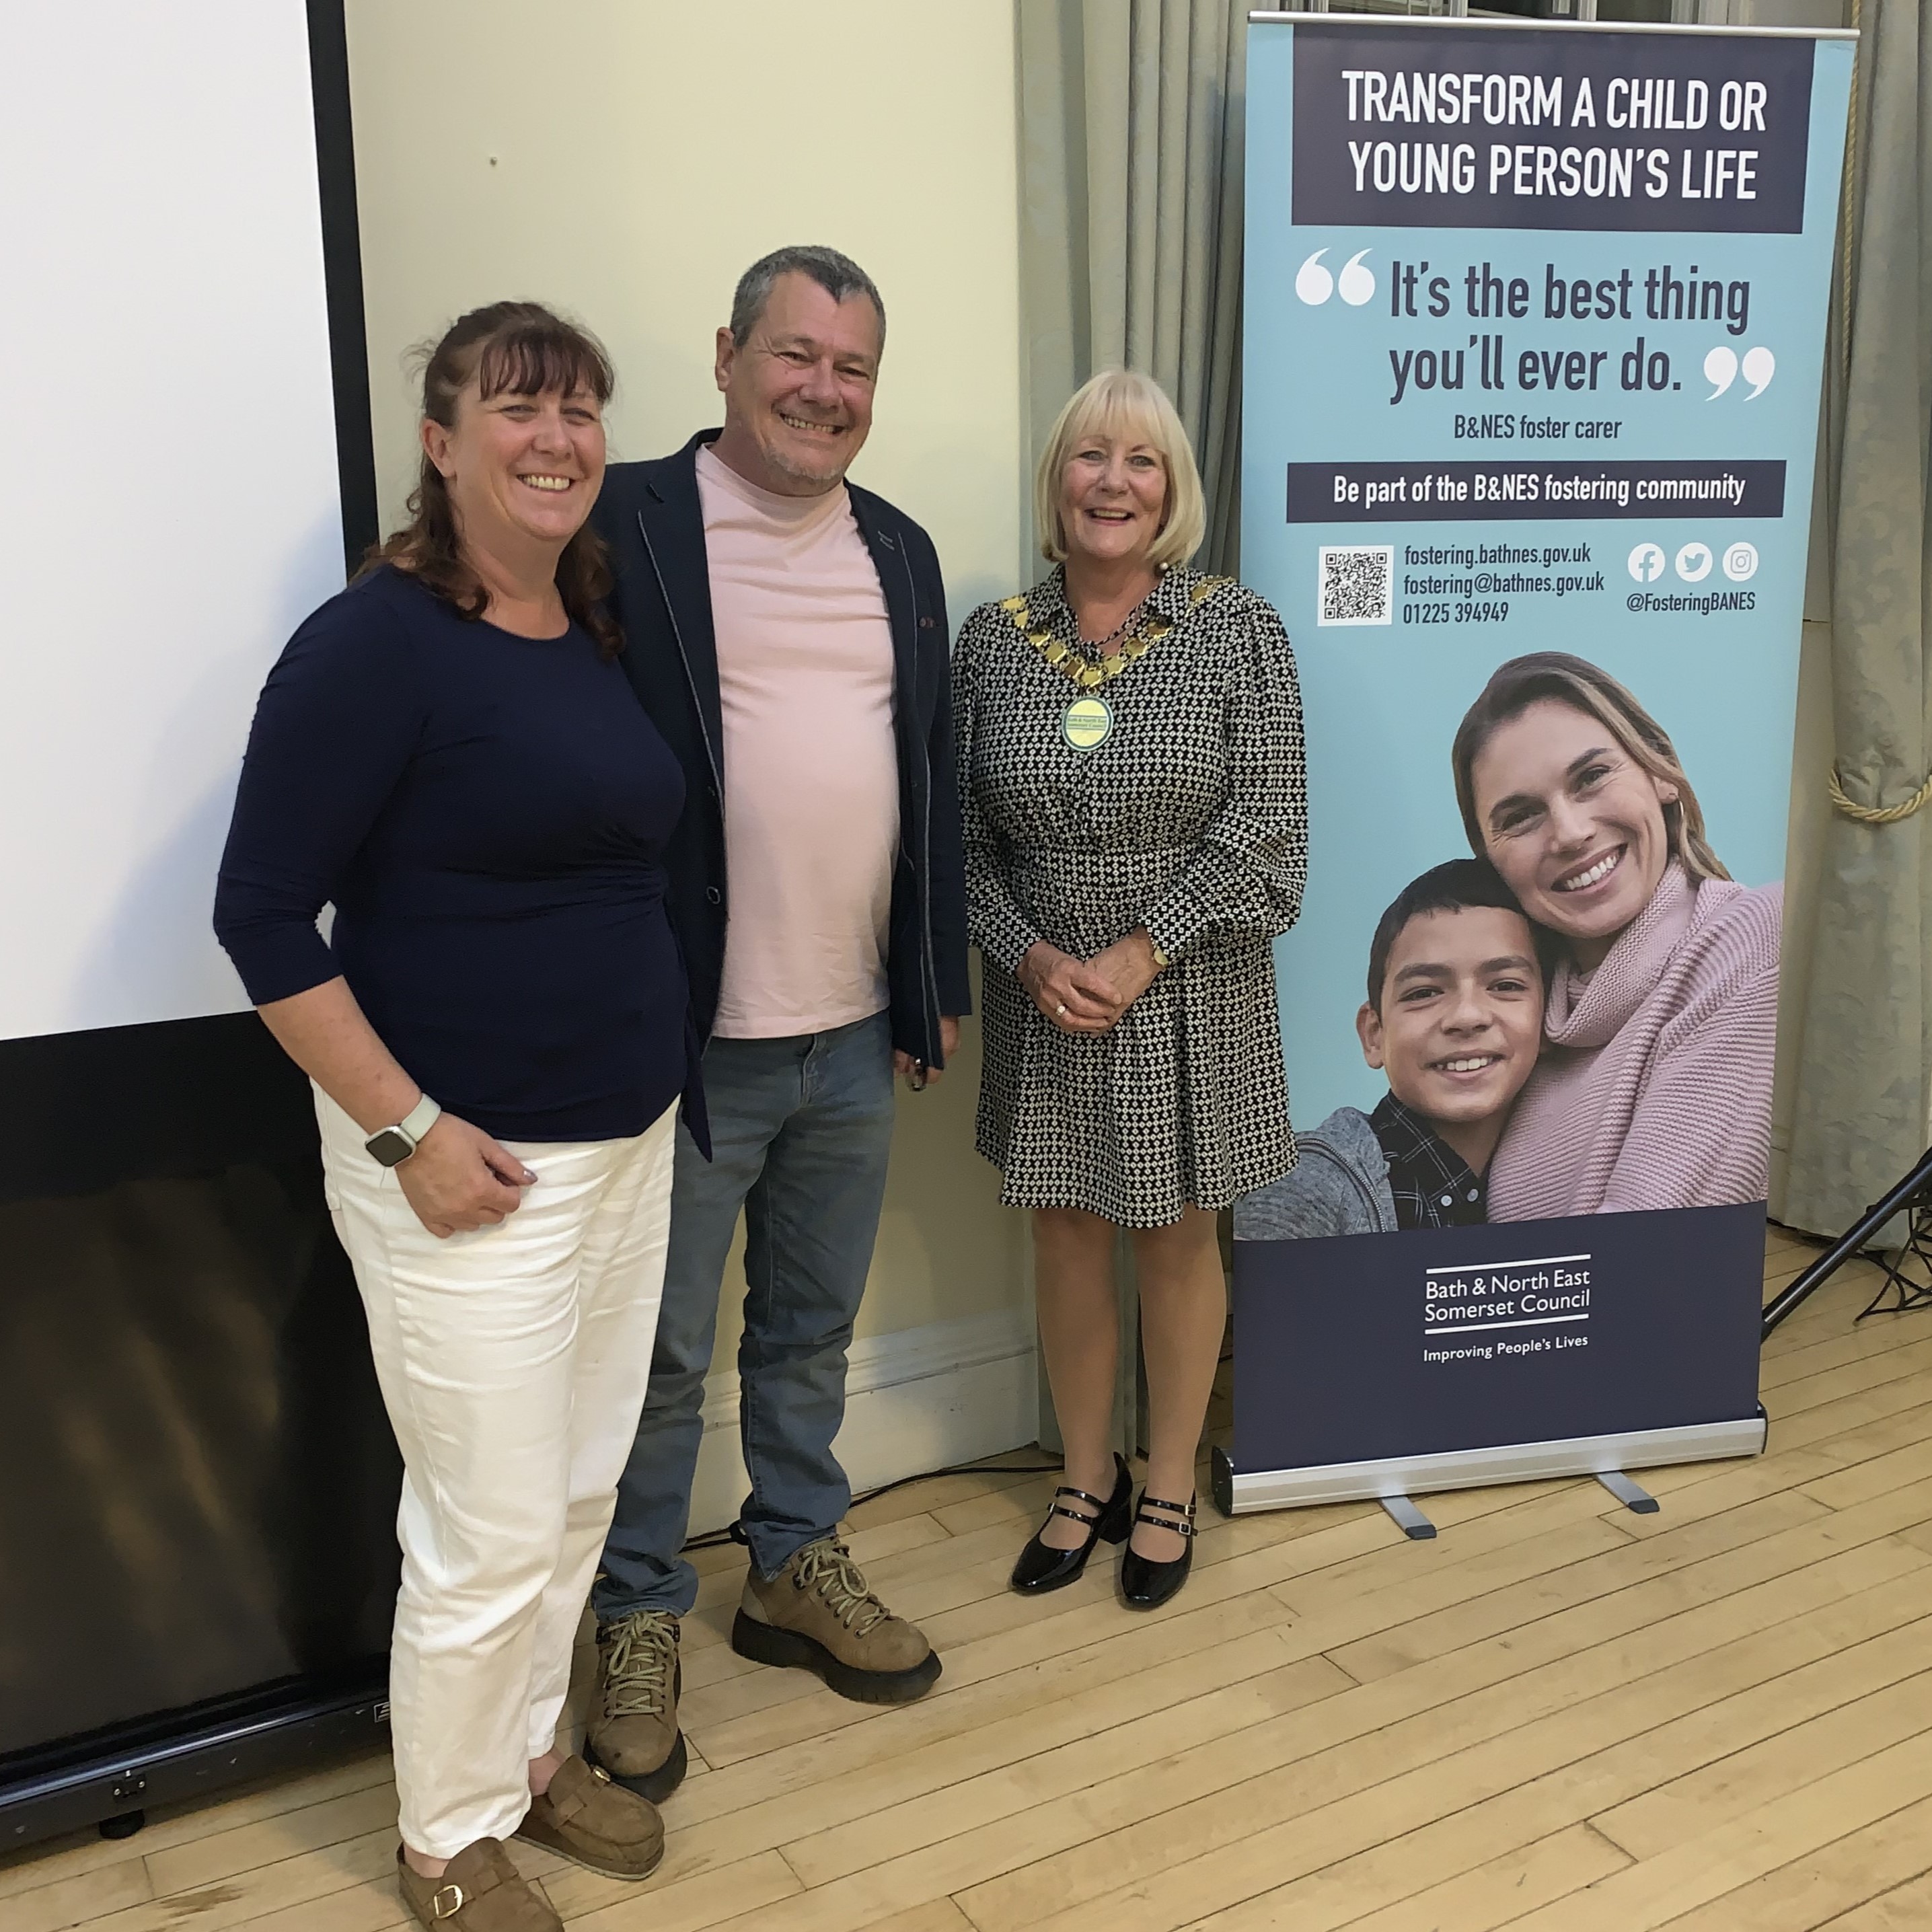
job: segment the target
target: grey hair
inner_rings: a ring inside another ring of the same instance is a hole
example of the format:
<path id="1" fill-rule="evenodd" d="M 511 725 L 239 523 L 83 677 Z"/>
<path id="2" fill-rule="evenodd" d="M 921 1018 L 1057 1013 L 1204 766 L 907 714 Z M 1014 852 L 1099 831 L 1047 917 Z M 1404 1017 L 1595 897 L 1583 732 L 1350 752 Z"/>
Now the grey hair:
<path id="1" fill-rule="evenodd" d="M 734 293 L 729 326 L 734 343 L 742 348 L 765 310 L 774 284 L 780 275 L 793 272 L 806 274 L 838 302 L 861 293 L 872 302 L 878 319 L 880 346 L 882 350 L 886 328 L 883 301 L 872 279 L 848 256 L 826 246 L 794 245 L 776 250 L 754 262 L 741 277 Z"/>

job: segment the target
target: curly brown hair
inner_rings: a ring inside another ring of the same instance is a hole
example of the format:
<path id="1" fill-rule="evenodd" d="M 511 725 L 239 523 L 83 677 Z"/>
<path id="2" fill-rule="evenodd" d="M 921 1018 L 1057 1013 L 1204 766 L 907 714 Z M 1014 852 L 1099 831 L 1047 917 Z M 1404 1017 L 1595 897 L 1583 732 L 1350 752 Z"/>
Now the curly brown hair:
<path id="1" fill-rule="evenodd" d="M 494 303 L 462 315 L 428 353 L 423 363 L 422 417 L 453 429 L 458 399 L 473 381 L 482 400 L 502 394 L 529 395 L 589 391 L 603 406 L 614 392 L 614 371 L 604 347 L 590 332 L 535 302 Z M 424 452 L 406 507 L 410 522 L 370 550 L 358 576 L 387 562 L 406 571 L 470 620 L 482 620 L 488 608 L 488 592 L 464 554 L 447 482 Z M 604 543 L 587 521 L 572 538 L 559 560 L 556 582 L 568 616 L 590 633 L 607 659 L 622 650 L 622 634 L 605 604 L 614 584 Z"/>

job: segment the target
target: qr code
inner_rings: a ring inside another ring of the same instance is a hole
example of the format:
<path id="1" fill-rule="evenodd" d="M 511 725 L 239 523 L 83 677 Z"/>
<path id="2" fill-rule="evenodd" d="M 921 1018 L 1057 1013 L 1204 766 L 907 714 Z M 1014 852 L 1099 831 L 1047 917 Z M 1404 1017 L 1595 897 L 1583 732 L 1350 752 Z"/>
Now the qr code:
<path id="1" fill-rule="evenodd" d="M 1388 546 L 1322 547 L 1319 550 L 1318 626 L 1386 626 L 1392 624 L 1393 548 Z"/>

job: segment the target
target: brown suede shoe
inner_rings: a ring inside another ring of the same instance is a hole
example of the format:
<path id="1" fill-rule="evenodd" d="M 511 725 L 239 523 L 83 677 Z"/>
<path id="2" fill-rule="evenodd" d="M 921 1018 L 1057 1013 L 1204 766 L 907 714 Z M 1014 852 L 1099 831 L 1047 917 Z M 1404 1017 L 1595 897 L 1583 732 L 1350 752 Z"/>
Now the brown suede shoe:
<path id="1" fill-rule="evenodd" d="M 752 1569 L 731 1633 L 732 1648 L 740 1654 L 764 1663 L 810 1669 L 838 1695 L 874 1704 L 908 1702 L 922 1696 L 940 1674 L 940 1660 L 916 1626 L 891 1614 L 873 1593 L 842 1544 L 826 1537 L 796 1552 L 776 1576 L 766 1580 Z"/>
<path id="2" fill-rule="evenodd" d="M 614 1784 L 606 1772 L 590 1767 L 581 1756 L 572 1755 L 557 1769 L 545 1794 L 535 1796 L 516 1836 L 606 1876 L 640 1880 L 654 1870 L 664 1856 L 664 1836 L 661 1818 L 650 1802 Z"/>
<path id="3" fill-rule="evenodd" d="M 562 1922 L 538 1888 L 520 1876 L 499 1840 L 486 1837 L 464 1848 L 449 1861 L 441 1878 L 425 1878 L 408 1867 L 400 1846 L 397 1855 L 398 1883 L 404 1900 L 428 1932 L 562 1932 Z"/>
<path id="4" fill-rule="evenodd" d="M 589 1719 L 584 1758 L 624 1788 L 656 1804 L 661 1803 L 682 1782 L 688 1759 L 676 1715 L 681 1686 L 679 1618 L 673 1612 L 638 1611 L 598 1629 L 597 1694 Z"/>

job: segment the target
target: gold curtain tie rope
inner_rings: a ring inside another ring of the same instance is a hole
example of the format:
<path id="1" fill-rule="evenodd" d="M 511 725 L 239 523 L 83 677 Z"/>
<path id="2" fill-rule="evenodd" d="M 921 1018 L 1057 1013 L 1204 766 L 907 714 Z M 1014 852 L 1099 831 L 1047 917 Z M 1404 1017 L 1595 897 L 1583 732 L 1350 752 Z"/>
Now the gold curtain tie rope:
<path id="1" fill-rule="evenodd" d="M 1843 790 L 1834 766 L 1828 771 L 1828 791 L 1833 804 L 1844 814 L 1858 822 L 1875 826 L 1898 823 L 1914 814 L 1932 800 L 1932 774 L 1907 800 L 1887 808 L 1868 807 L 1853 801 Z"/>

